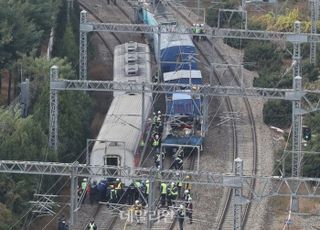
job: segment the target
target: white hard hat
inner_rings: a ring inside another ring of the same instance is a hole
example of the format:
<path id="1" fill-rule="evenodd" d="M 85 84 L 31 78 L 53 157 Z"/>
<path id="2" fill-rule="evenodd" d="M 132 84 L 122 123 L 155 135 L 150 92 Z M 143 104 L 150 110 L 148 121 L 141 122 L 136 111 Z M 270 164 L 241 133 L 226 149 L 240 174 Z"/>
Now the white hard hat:
<path id="1" fill-rule="evenodd" d="M 203 25 L 205 24 L 201 24 L 201 27 L 205 26 Z"/>
<path id="2" fill-rule="evenodd" d="M 157 134 L 156 133 L 155 138 L 159 138 L 159 135 Z"/>
<path id="3" fill-rule="evenodd" d="M 180 206 L 180 209 L 183 209 L 184 207 L 182 203 Z"/>
<path id="4" fill-rule="evenodd" d="M 196 24 L 196 26 L 199 26 L 199 24 Z"/>
<path id="5" fill-rule="evenodd" d="M 146 180 L 146 183 L 149 183 L 149 180 Z"/>
<path id="6" fill-rule="evenodd" d="M 189 196 L 188 201 L 192 201 L 192 198 L 190 197 Z"/>
<path id="7" fill-rule="evenodd" d="M 136 199 L 135 204 L 139 204 L 139 200 L 137 200 Z"/>
<path id="8" fill-rule="evenodd" d="M 157 113 L 153 112 L 153 116 L 154 115 Z"/>
<path id="9" fill-rule="evenodd" d="M 171 185 L 175 185 L 175 183 L 173 182 L 171 182 Z"/>
<path id="10" fill-rule="evenodd" d="M 118 178 L 116 178 L 116 181 L 120 181 L 120 179 Z"/>
<path id="11" fill-rule="evenodd" d="M 159 109 L 158 114 L 161 114 L 161 111 Z"/>
<path id="12" fill-rule="evenodd" d="M 189 193 L 189 190 L 185 190 L 184 193 Z"/>
<path id="13" fill-rule="evenodd" d="M 86 177 L 85 179 L 84 177 L 83 181 L 87 181 Z"/>

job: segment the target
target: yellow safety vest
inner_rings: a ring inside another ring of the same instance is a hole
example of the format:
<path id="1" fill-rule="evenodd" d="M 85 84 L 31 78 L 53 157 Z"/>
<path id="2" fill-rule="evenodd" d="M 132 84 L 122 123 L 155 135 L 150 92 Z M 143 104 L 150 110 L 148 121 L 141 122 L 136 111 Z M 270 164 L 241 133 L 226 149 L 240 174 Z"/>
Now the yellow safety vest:
<path id="1" fill-rule="evenodd" d="M 89 223 L 89 228 L 90 230 L 94 230 L 95 224 L 93 223 L 94 224 Z"/>
<path id="2" fill-rule="evenodd" d="M 86 183 L 85 181 L 81 183 L 81 187 L 83 191 L 85 191 L 87 187 L 87 181 Z"/>
<path id="3" fill-rule="evenodd" d="M 146 183 L 146 194 L 150 194 L 149 193 L 150 188 L 149 183 Z"/>
<path id="4" fill-rule="evenodd" d="M 162 183 L 161 186 L 161 194 L 166 194 L 167 192 L 167 184 L 166 183 Z"/>

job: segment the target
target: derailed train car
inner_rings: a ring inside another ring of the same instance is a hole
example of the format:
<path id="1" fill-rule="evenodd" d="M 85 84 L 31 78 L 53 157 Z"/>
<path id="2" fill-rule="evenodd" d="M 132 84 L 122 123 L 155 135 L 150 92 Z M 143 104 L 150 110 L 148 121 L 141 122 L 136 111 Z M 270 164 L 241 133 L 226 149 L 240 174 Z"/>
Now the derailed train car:
<path id="1" fill-rule="evenodd" d="M 145 123 L 152 108 L 152 94 L 147 94 L 143 95 L 140 93 L 114 92 L 114 97 L 96 140 L 90 155 L 90 165 L 103 165 L 127 167 L 135 167 L 139 164 L 141 155 L 139 148 L 139 141 L 143 136 L 145 127 Z M 150 52 L 148 45 L 134 42 L 123 44 L 115 47 L 114 56 L 114 81 L 121 82 L 151 82 Z M 104 178 L 93 178 L 98 181 Z"/>
<path id="2" fill-rule="evenodd" d="M 202 75 L 198 68 L 197 63 L 194 57 L 196 50 L 194 43 L 189 35 L 164 33 L 160 35 L 155 34 L 149 37 L 151 43 L 154 49 L 157 61 L 161 63 L 161 71 L 162 75 L 160 78 L 164 82 L 173 84 L 178 83 L 187 85 L 179 90 L 166 94 L 166 105 L 164 129 L 162 140 L 162 145 L 167 147 L 170 151 L 175 148 L 168 146 L 195 146 L 202 147 L 204 132 L 202 129 L 203 119 L 202 99 L 198 96 L 191 95 L 191 91 L 196 89 L 197 85 L 202 84 Z M 163 10 L 162 12 L 149 10 L 148 2 L 140 5 L 138 12 L 139 19 L 144 23 L 152 26 L 165 24 L 167 29 L 173 28 L 176 24 L 175 20 Z"/>

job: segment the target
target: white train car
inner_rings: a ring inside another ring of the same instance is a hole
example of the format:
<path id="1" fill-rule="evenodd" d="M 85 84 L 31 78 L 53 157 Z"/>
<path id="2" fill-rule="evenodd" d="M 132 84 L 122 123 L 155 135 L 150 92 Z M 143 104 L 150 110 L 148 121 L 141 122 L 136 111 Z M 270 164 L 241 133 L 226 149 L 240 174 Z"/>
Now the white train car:
<path id="1" fill-rule="evenodd" d="M 90 165 L 105 165 L 125 167 L 126 166 L 133 167 L 137 167 L 140 161 L 141 155 L 139 148 L 139 143 L 143 135 L 145 124 L 152 107 L 152 95 L 148 94 L 142 95 L 141 93 L 131 94 L 124 92 L 114 92 L 114 98 L 110 106 L 90 155 Z M 115 47 L 114 56 L 114 81 L 121 82 L 151 82 L 151 73 L 150 52 L 147 45 L 134 42 L 130 42 Z M 103 178 L 94 178 L 100 180 Z"/>

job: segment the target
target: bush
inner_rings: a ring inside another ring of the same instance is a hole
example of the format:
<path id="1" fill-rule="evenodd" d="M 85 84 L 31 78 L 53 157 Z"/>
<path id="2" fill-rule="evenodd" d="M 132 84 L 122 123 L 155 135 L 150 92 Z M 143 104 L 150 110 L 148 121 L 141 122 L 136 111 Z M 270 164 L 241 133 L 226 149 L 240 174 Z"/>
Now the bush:
<path id="1" fill-rule="evenodd" d="M 291 119 L 292 107 L 291 102 L 287 101 L 273 100 L 272 101 L 268 101 L 264 106 L 263 111 L 264 122 L 268 125 L 270 125 L 282 128 L 288 128 L 291 124 Z"/>

